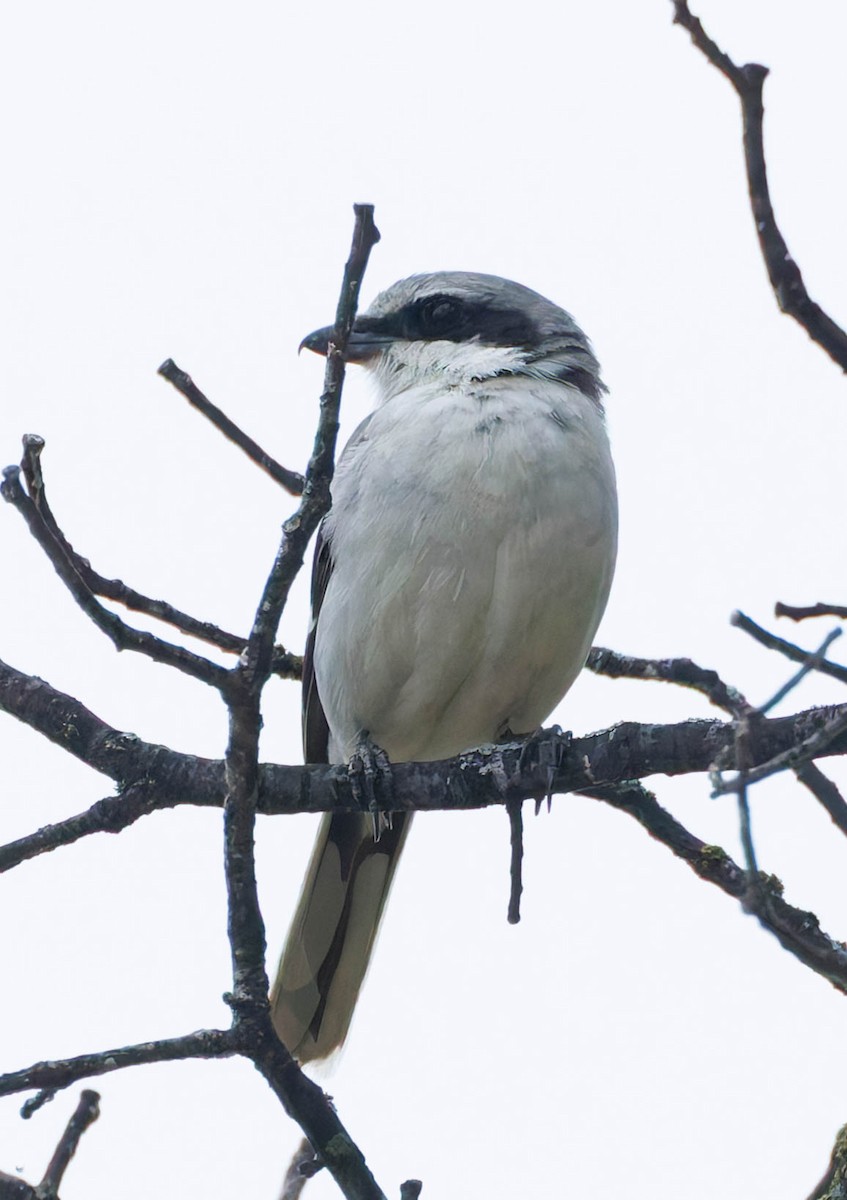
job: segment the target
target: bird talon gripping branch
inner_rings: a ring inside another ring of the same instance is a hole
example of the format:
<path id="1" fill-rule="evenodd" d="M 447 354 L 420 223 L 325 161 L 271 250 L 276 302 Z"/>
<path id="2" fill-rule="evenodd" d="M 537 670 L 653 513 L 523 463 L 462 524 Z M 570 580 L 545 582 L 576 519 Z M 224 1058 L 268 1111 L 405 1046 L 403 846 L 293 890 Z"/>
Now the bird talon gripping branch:
<path id="1" fill-rule="evenodd" d="M 361 731 L 355 749 L 348 762 L 348 774 L 354 799 L 359 806 L 371 816 L 374 842 L 378 842 L 382 833 L 393 828 L 393 813 L 380 808 L 377 790 L 383 790 L 390 800 L 393 795 L 391 765 L 387 753 L 371 739 L 367 731 Z"/>

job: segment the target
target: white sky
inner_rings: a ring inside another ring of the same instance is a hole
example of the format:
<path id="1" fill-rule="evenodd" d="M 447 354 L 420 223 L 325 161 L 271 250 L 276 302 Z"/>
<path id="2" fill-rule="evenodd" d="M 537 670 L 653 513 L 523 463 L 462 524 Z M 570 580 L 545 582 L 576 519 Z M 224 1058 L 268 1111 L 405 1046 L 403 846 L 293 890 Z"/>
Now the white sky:
<path id="1" fill-rule="evenodd" d="M 846 601 L 841 532 L 847 399 L 840 372 L 774 307 L 746 206 L 736 98 L 672 23 L 669 2 L 359 4 L 46 3 L 9 10 L 0 47 L 3 146 L 0 448 L 14 462 L 23 431 L 43 434 L 49 496 L 68 537 L 101 570 L 232 630 L 246 630 L 290 501 L 190 410 L 154 370 L 168 355 L 287 466 L 302 468 L 311 438 L 323 364 L 295 351 L 301 336 L 332 317 L 356 199 L 374 201 L 384 240 L 374 253 L 363 297 L 413 271 L 454 268 L 502 273 L 538 289 L 571 310 L 593 339 L 611 389 L 608 411 L 621 488 L 622 541 L 617 580 L 599 641 L 635 654 L 693 656 L 762 702 L 790 671 L 727 624 L 736 606 L 768 623 L 773 602 Z M 502 812 L 418 819 L 350 1040 L 329 1088 L 388 1196 L 410 1175 L 424 1179 L 424 1197 L 607 1196 L 798 1200 L 816 1183 L 847 1110 L 847 1002 L 622 815 L 584 799 L 563 798 L 527 829 L 523 923 L 507 927 L 508 825 Z M 100 836 L 20 867 L 2 880 L 3 1069 L 225 1022 L 229 977 L 218 813 L 187 810 L 153 816 L 117 837 Z M 104 1110 L 68 1173 L 63 1200 L 168 1196 L 271 1200 L 298 1134 L 252 1067 L 234 1062 L 141 1068 L 99 1080 Z M 767 145 L 778 218 L 814 297 L 844 321 L 843 53 L 847 20 L 842 3 L 702 0 L 696 11 L 731 54 L 769 63 Z M 72 693 L 111 723 L 181 750 L 221 756 L 224 712 L 213 693 L 144 659 L 115 651 L 82 617 L 11 508 L 0 514 L 0 656 Z M 830 934 L 847 937 L 846 843 L 799 785 L 784 777 L 756 788 L 752 815 L 761 865 L 785 879 L 788 900 L 816 911 Z M 0 721 L 4 777 L 2 841 L 67 816 L 111 791 L 107 782 L 9 719 Z M 583 678 L 555 716 L 579 733 L 627 719 L 675 720 L 710 712 L 698 698 L 666 687 Z M 257 854 L 272 957 L 280 946 L 312 836 L 309 818 L 261 820 Z M 75 1087 L 26 1123 L 14 1097 L 0 1104 L 0 1168 L 37 1180 L 78 1095 Z M 697 834 L 739 853 L 732 801 L 710 802 L 707 779 L 653 780 L 659 797 Z M 265 758 L 300 761 L 296 686 L 274 684 L 267 695 Z M 780 711 L 844 698 L 834 682 L 811 680 Z M 284 621 L 284 642 L 300 649 L 306 621 L 305 582 Z M 343 419 L 348 432 L 369 403 L 361 380 L 350 380 Z M 830 625 L 780 632 L 816 643 Z M 338 1194 L 329 1178 L 311 1184 L 313 1200 Z"/>

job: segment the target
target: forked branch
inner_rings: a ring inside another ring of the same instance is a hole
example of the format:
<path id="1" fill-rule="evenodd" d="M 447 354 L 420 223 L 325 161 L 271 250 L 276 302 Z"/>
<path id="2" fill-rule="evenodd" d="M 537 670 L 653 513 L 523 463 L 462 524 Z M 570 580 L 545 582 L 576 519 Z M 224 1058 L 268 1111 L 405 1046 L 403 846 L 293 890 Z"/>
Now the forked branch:
<path id="1" fill-rule="evenodd" d="M 771 285 L 781 310 L 800 324 L 808 334 L 843 370 L 847 372 L 847 334 L 808 294 L 800 271 L 777 224 L 769 190 L 763 139 L 763 87 L 769 68 L 756 63 L 737 65 L 707 34 L 700 20 L 691 13 L 687 0 L 674 0 L 674 22 L 688 31 L 695 46 L 731 83 L 741 103 L 745 162 L 751 209 L 761 250 Z"/>

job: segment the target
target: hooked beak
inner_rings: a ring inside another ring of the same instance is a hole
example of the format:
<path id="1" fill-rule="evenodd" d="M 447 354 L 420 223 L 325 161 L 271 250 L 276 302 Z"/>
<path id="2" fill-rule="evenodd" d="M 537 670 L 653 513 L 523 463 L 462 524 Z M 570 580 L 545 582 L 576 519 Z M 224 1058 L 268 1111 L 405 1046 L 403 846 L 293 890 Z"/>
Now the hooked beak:
<path id="1" fill-rule="evenodd" d="M 359 318 L 355 321 L 349 337 L 344 361 L 355 363 L 367 362 L 386 348 L 394 339 L 379 331 L 372 320 Z M 298 352 L 305 348 L 319 355 L 326 356 L 334 330 L 334 326 L 327 326 L 312 332 L 303 339 L 299 347 Z"/>

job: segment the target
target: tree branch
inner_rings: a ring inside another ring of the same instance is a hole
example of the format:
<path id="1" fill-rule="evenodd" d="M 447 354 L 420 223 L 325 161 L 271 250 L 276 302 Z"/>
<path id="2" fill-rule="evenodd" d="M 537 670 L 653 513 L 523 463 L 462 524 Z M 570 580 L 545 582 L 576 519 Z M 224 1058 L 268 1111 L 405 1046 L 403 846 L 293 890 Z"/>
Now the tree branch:
<path id="1" fill-rule="evenodd" d="M 847 668 L 824 659 L 817 659 L 815 651 L 808 651 L 773 634 L 766 630 L 740 611 L 736 611 L 730 618 L 731 624 L 739 628 L 767 648 L 777 651 L 791 660 L 805 665 L 811 664 L 812 669 L 836 679 L 843 683 L 847 683 Z"/>
<path id="2" fill-rule="evenodd" d="M 474 752 L 444 762 L 393 765 L 391 793 L 376 792 L 378 800 L 400 811 L 464 810 L 576 791 L 594 796 L 628 811 L 702 876 L 737 898 L 744 896 L 743 872 L 719 848 L 708 848 L 638 790 L 637 778 L 659 773 L 672 775 L 709 770 L 716 763 L 726 771 L 738 766 L 735 722 L 700 721 L 661 726 L 626 723 L 587 737 L 573 738 L 558 733 Z M 138 790 L 100 802 L 85 814 L 40 832 L 0 850 L 0 861 L 9 864 L 97 829 L 115 830 L 155 809 L 184 804 L 221 806 L 225 789 L 223 763 L 191 757 L 115 732 L 79 706 L 81 717 L 65 714 L 71 728 L 81 727 L 74 753 L 86 739 L 97 748 L 91 764 L 137 781 Z M 360 810 L 344 766 L 291 767 L 263 764 L 255 774 L 256 808 L 263 813 L 279 813 Z M 745 902 L 792 953 L 841 988 L 847 981 L 838 944 L 820 933 L 815 917 L 775 899 L 772 888 L 760 888 L 759 899 Z M 821 730 L 830 739 L 834 722 L 847 720 L 847 705 L 810 710 L 777 720 L 756 716 L 745 742 L 752 766 L 770 761 L 779 753 L 805 744 Z M 65 711 L 68 700 L 39 681 L 31 681 L 44 709 Z M 847 752 L 847 733 L 843 731 L 820 750 L 821 756 Z M 247 931 L 245 945 L 253 938 L 245 978 L 252 979 L 259 935 Z M 269 1069 L 285 1071 L 285 1065 L 271 1057 Z M 0 703 L 3 707 L 3 677 L 0 672 Z"/>
<path id="3" fill-rule="evenodd" d="M 362 275 L 372 246 L 378 239 L 371 206 L 357 205 L 352 250 L 346 264 L 316 438 L 299 510 L 284 526 L 282 541 L 243 653 L 231 672 L 129 627 L 99 604 L 77 569 L 64 537 L 55 538 L 31 497 L 24 492 L 17 467 L 7 470 L 2 494 L 20 510 L 62 578 L 86 613 L 119 647 L 139 650 L 219 687 L 230 713 L 230 735 L 225 759 L 206 801 L 223 787 L 228 924 L 233 970 L 231 1031 L 205 1031 L 182 1038 L 35 1066 L 0 1077 L 0 1095 L 36 1087 L 42 1090 L 26 1107 L 30 1113 L 59 1088 L 86 1074 L 175 1057 L 215 1057 L 237 1053 L 250 1059 L 306 1135 L 348 1200 L 386 1200 L 328 1098 L 301 1070 L 274 1032 L 270 1021 L 264 928 L 256 887 L 253 838 L 259 786 L 258 748 L 261 693 L 279 657 L 273 640 L 292 580 L 301 566 L 309 539 L 329 506 L 329 486 L 332 475 L 346 343 L 353 322 Z M 7 848 L 6 861 L 20 860 L 45 848 L 64 843 L 103 825 L 104 814 L 128 822 L 149 809 L 147 783 L 159 774 L 135 773 L 152 751 L 149 767 L 162 766 L 163 747 L 149 747 L 138 756 L 138 738 L 113 731 L 80 704 L 0 664 L 0 704 L 127 788 L 138 784 L 127 805 L 124 796 L 52 831 L 42 831 Z M 37 492 L 43 492 L 38 461 L 40 447 L 32 446 L 29 467 Z M 201 760 L 192 765 L 203 774 Z"/>
<path id="4" fill-rule="evenodd" d="M 99 1094 L 90 1090 L 84 1090 L 75 1111 L 69 1120 L 40 1183 L 36 1187 L 19 1178 L 0 1171 L 0 1200 L 58 1200 L 58 1190 L 68 1165 L 75 1153 L 82 1135 L 99 1116 Z"/>
<path id="5" fill-rule="evenodd" d="M 12 466 L 4 469 L 0 494 L 21 513 L 34 537 L 45 551 L 56 571 L 78 604 L 93 623 L 110 638 L 117 650 L 129 649 L 143 654 L 155 661 L 164 663 L 220 690 L 228 676 L 225 669 L 192 652 L 128 625 L 119 617 L 100 604 L 61 545 L 54 540 L 32 500 L 26 493 L 20 481 L 20 468 Z"/>
<path id="6" fill-rule="evenodd" d="M 566 793 L 601 784 L 641 778 L 654 774 L 678 775 L 736 768 L 733 724 L 716 720 L 691 720 L 666 725 L 625 722 L 582 738 L 560 737 L 556 755 L 545 757 L 542 752 L 556 733 L 535 740 L 537 747 L 518 742 L 479 750 L 442 762 L 393 764 L 391 796 L 375 782 L 381 807 L 404 811 L 470 810 L 520 799 L 544 800 L 550 793 Z M 125 789 L 147 786 L 150 794 L 134 791 L 125 806 L 123 795 L 100 800 L 91 810 L 92 832 L 122 828 L 139 817 L 138 806 L 149 812 L 182 804 L 205 807 L 221 807 L 225 788 L 223 762 L 177 752 L 110 726 L 81 703 L 39 679 L 25 675 L 0 661 L 0 711 L 8 712 Z M 258 811 L 267 814 L 360 810 L 345 766 L 261 764 L 258 773 Z M 803 743 L 847 712 L 846 705 L 812 708 L 787 717 L 757 719 L 752 744 L 754 766 Z M 847 754 L 847 735 L 842 733 L 821 751 L 820 758 Z M 495 755 L 498 763 L 497 778 L 491 768 Z"/>
<path id="7" fill-rule="evenodd" d="M 234 985 L 229 1001 L 233 1011 L 233 1028 L 243 1048 L 291 1116 L 299 1125 L 348 1200 L 386 1200 L 362 1155 L 341 1122 L 329 1098 L 306 1076 L 272 1028 L 269 1005 L 269 983 L 265 967 L 265 932 L 255 877 L 254 830 L 259 790 L 259 740 L 262 693 L 273 663 L 273 641 L 290 586 L 302 564 L 308 542 L 329 507 L 346 344 L 354 320 L 361 280 L 372 247 L 378 239 L 371 206 L 356 205 L 352 247 L 345 269 L 337 313 L 334 345 L 330 347 L 315 445 L 309 462 L 299 509 L 283 526 L 282 539 L 250 632 L 247 647 L 230 675 L 224 693 L 229 713 L 229 740 L 225 758 L 224 851 L 228 904 L 228 926 Z"/>
<path id="8" fill-rule="evenodd" d="M 298 1145 L 291 1159 L 284 1178 L 280 1194 L 279 1200 L 298 1200 L 309 1180 L 320 1168 L 308 1139 L 304 1138 Z"/>
<path id="9" fill-rule="evenodd" d="M 356 220 L 350 254 L 346 263 L 333 334 L 328 347 L 324 386 L 320 401 L 320 419 L 306 473 L 302 500 L 297 512 L 283 524 L 283 537 L 259 605 L 244 660 L 244 669 L 259 680 L 266 676 L 272 641 L 292 583 L 302 566 L 307 545 L 330 506 L 330 486 L 334 469 L 334 457 L 339 425 L 338 413 L 345 370 L 345 351 L 355 316 L 361 282 L 372 247 L 379 241 L 380 235 L 373 221 L 373 205 L 354 205 Z"/>
<path id="10" fill-rule="evenodd" d="M 752 886 L 746 871 L 737 865 L 722 848 L 706 844 L 686 830 L 672 815 L 659 805 L 654 795 L 639 783 L 583 789 L 583 794 L 602 800 L 634 817 L 653 838 L 665 845 L 700 877 L 742 902 L 746 911 L 756 916 L 762 926 L 776 937 L 780 945 L 805 965 L 828 980 L 838 991 L 847 994 L 847 947 L 822 931 L 815 915 L 787 904 L 782 897 L 783 887 L 776 877 L 759 873 Z"/>
<path id="11" fill-rule="evenodd" d="M 847 834 L 847 804 L 835 784 L 810 760 L 794 768 L 797 779 L 810 791 L 826 810 L 833 822 L 842 833 Z"/>
<path id="12" fill-rule="evenodd" d="M 842 712 L 837 714 L 821 728 L 816 730 L 800 743 L 774 756 L 765 762 L 758 765 L 741 765 L 739 769 L 743 771 L 746 784 L 752 784 L 783 770 L 794 769 L 824 753 L 827 747 L 847 731 L 847 712 Z M 713 785 L 712 798 L 738 790 L 738 780 L 714 780 Z"/>
<path id="13" fill-rule="evenodd" d="M 520 922 L 520 900 L 523 889 L 522 878 L 523 843 L 523 825 L 522 806 L 520 801 L 511 801 L 506 805 L 510 824 L 510 896 L 508 908 L 507 919 L 510 924 L 516 924 Z"/>
<path id="14" fill-rule="evenodd" d="M 42 827 L 33 833 L 0 846 L 0 873 L 5 872 L 25 861 L 46 852 L 70 845 L 84 837 L 99 832 L 116 833 L 132 824 L 141 817 L 159 809 L 174 806 L 165 802 L 161 792 L 151 783 L 142 781 L 129 787 L 120 795 L 102 799 L 83 812 L 59 822 Z"/>
<path id="15" fill-rule="evenodd" d="M 292 495 L 299 496 L 303 493 L 304 476 L 282 466 L 245 433 L 220 409 L 212 403 L 196 385 L 189 374 L 183 371 L 169 358 L 162 363 L 157 373 L 169 382 L 204 416 L 227 438 L 242 449 L 247 456 L 276 482 Z"/>
<path id="16" fill-rule="evenodd" d="M 714 670 L 703 668 L 688 658 L 658 659 L 648 659 L 625 655 L 603 647 L 592 647 L 585 666 L 594 673 L 613 678 L 627 678 L 668 682 L 694 690 L 705 696 L 715 706 L 737 717 L 751 707 L 743 695 L 734 687 L 725 683 Z"/>
<path id="17" fill-rule="evenodd" d="M 731 83 L 741 102 L 745 161 L 751 207 L 761 251 L 779 308 L 802 326 L 808 334 L 843 370 L 847 372 L 847 334 L 808 294 L 799 268 L 791 255 L 777 224 L 769 192 L 763 141 L 763 125 L 764 111 L 762 95 L 768 68 L 754 62 L 738 66 L 706 33 L 699 19 L 691 13 L 687 0 L 674 0 L 674 22 L 688 31 L 695 46 Z"/>
<path id="18" fill-rule="evenodd" d="M 41 459 L 46 442 L 38 435 L 26 434 L 22 437 L 23 449 L 21 467 L 27 486 L 27 495 L 33 506 L 25 515 L 29 521 L 38 523 L 38 541 L 58 571 L 71 569 L 93 596 L 101 596 L 173 626 L 228 653 L 241 654 L 245 648 L 247 638 L 223 630 L 211 623 L 194 618 L 165 601 L 146 596 L 117 579 L 106 578 L 91 566 L 90 562 L 76 551 L 59 526 L 48 502 Z M 287 678 L 300 679 L 303 659 L 278 646 L 274 650 L 274 673 Z M 19 498 L 12 483 L 13 496 L 7 497 L 14 502 Z"/>
<path id="19" fill-rule="evenodd" d="M 83 1090 L 77 1108 L 71 1117 L 51 1160 L 37 1189 L 39 1200 L 57 1200 L 59 1188 L 67 1168 L 75 1153 L 82 1135 L 99 1116 L 99 1094 L 92 1090 Z"/>
<path id="20" fill-rule="evenodd" d="M 839 606 L 819 602 L 812 606 L 800 607 L 790 606 L 778 601 L 775 606 L 774 613 L 777 617 L 786 616 L 797 622 L 809 618 L 824 616 L 833 616 L 843 619 L 847 619 L 847 607 Z"/>
<path id="21" fill-rule="evenodd" d="M 137 1044 L 60 1060 L 40 1062 L 20 1070 L 0 1075 L 0 1096 L 10 1095 L 39 1088 L 38 1095 L 24 1105 L 23 1115 L 29 1117 L 58 1091 L 80 1080 L 109 1073 L 132 1066 L 187 1059 L 229 1057 L 239 1053 L 238 1041 L 231 1030 L 210 1030 L 206 1029 L 179 1037 Z"/>

